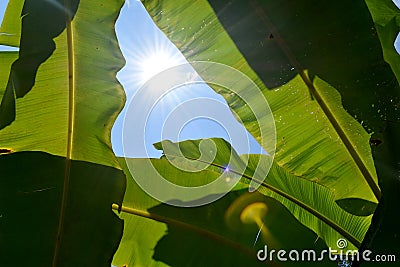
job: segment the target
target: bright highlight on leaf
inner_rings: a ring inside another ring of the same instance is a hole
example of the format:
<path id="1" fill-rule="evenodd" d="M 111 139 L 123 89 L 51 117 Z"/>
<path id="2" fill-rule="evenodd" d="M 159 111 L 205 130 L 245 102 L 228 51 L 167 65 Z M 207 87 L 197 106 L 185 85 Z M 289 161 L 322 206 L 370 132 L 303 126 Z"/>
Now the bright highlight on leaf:
<path id="1" fill-rule="evenodd" d="M 241 221 L 244 223 L 255 223 L 259 224 L 264 216 L 268 213 L 268 208 L 266 204 L 261 202 L 257 202 L 249 205 L 243 210 L 240 216 Z"/>

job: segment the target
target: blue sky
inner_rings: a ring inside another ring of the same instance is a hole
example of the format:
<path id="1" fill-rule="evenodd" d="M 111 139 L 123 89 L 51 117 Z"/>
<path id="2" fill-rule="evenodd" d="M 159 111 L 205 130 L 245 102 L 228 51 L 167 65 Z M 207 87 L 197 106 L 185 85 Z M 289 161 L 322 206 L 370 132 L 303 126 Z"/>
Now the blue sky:
<path id="1" fill-rule="evenodd" d="M 116 25 L 116 30 L 121 49 L 127 63 L 125 67 L 119 72 L 117 77 L 123 85 L 127 96 L 127 104 L 137 90 L 143 85 L 145 78 L 152 77 L 147 72 L 157 68 L 161 71 L 163 67 L 167 68 L 187 62 L 179 51 L 155 25 L 146 11 L 140 1 L 129 1 L 129 4 L 125 4 Z M 209 87 L 205 84 L 201 85 L 194 85 L 181 87 L 168 94 L 159 101 L 148 118 L 145 136 L 146 149 L 150 157 L 157 157 L 162 154 L 153 148 L 152 144 L 163 139 L 169 139 L 173 141 L 214 137 L 222 137 L 229 141 L 233 138 L 227 135 L 243 132 L 244 128 L 234 118 L 226 104 L 208 106 L 207 108 L 217 107 L 219 115 L 224 112 L 225 116 L 215 116 L 219 123 L 211 119 L 199 118 L 173 125 L 177 130 L 181 129 L 178 136 L 170 131 L 166 131 L 162 126 L 174 109 L 178 107 L 185 112 L 181 117 L 188 117 L 189 112 L 194 119 L 197 114 L 202 114 L 202 107 L 196 104 L 196 98 L 208 99 L 212 104 L 213 100 L 225 103 L 222 97 L 218 95 Z M 112 139 L 114 150 L 118 156 L 122 154 L 121 132 L 125 111 L 124 109 L 118 118 L 112 132 Z M 239 153 L 260 153 L 261 149 L 257 142 L 248 135 L 250 142 L 250 148 L 247 143 L 247 138 L 243 138 L 243 142 L 236 142 L 232 144 Z M 127 157 L 146 157 L 145 153 L 139 149 L 130 149 Z M 134 125 L 134 121 L 130 117 L 128 124 Z M 185 106 L 181 103 L 193 100 Z M 175 123 L 178 119 L 176 113 L 170 116 L 175 116 Z"/>
<path id="2" fill-rule="evenodd" d="M 128 104 L 135 93 L 143 84 L 146 80 L 159 71 L 177 64 L 186 62 L 183 56 L 155 25 L 140 2 L 136 0 L 129 0 L 124 6 L 116 25 L 117 34 L 122 52 L 126 60 L 127 64 L 117 75 L 125 90 Z M 167 120 L 169 113 L 182 104 L 199 97 L 219 101 L 219 103 L 225 103 L 222 97 L 218 95 L 206 85 L 194 85 L 179 88 L 168 94 L 159 101 L 148 118 L 145 136 L 146 136 L 145 144 L 147 152 L 133 149 L 125 156 L 132 157 L 160 157 L 160 152 L 154 149 L 152 144 L 163 139 L 169 139 L 173 141 L 214 137 L 221 137 L 230 140 L 227 132 L 243 133 L 244 129 L 229 113 L 226 104 L 218 106 L 218 113 L 223 114 L 223 118 L 219 117 L 221 124 L 211 119 L 200 118 L 175 125 L 178 131 L 165 131 L 161 137 L 163 123 Z M 126 107 L 117 119 L 112 131 L 112 142 L 114 151 L 118 156 L 123 156 L 122 131 Z M 239 153 L 260 153 L 260 148 L 257 142 L 248 134 L 250 142 L 250 147 L 247 142 L 247 138 L 243 138 L 243 142 L 236 142 L 232 144 Z M 183 115 L 193 114 L 193 119 L 204 107 L 193 104 L 191 108 L 185 106 Z M 3 16 L 7 2 L 2 0 L 0 4 L 0 21 Z M 395 42 L 396 48 L 400 51 L 400 34 Z M 126 125 L 134 126 L 135 122 L 130 118 Z M 393 0 L 399 8 L 400 0 Z M 175 111 L 174 115 L 175 121 L 179 121 Z M 9 49 L 0 46 L 1 50 Z M 134 142 L 129 145 L 136 146 Z"/>

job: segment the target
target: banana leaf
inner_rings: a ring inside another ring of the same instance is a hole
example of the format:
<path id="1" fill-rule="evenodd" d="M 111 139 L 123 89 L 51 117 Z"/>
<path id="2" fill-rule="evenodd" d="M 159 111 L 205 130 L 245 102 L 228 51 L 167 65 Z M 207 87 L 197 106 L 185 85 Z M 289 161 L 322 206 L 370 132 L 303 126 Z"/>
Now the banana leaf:
<path id="1" fill-rule="evenodd" d="M 0 52 L 0 101 L 0 261 L 2 266 L 110 266 L 112 258 L 122 236 L 123 222 L 111 209 L 112 203 L 122 203 L 125 186 L 125 178 L 111 149 L 110 130 L 114 121 L 124 102 L 124 93 L 114 74 L 124 65 L 114 32 L 114 25 L 123 1 L 62 1 L 10 0 L 0 31 L 0 44 L 19 47 L 19 52 Z"/>

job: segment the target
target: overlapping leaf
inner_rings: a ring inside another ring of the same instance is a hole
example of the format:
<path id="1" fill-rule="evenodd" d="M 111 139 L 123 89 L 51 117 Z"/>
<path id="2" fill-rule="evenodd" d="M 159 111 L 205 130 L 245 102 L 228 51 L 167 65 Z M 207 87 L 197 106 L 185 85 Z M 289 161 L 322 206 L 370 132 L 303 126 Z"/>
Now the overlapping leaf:
<path id="1" fill-rule="evenodd" d="M 132 176 L 127 171 L 128 177 L 127 193 L 124 202 L 122 217 L 125 221 L 125 232 L 119 248 L 114 258 L 113 265 L 154 266 L 226 266 L 239 265 L 264 266 L 268 264 L 275 266 L 314 266 L 312 262 L 284 264 L 276 262 L 261 262 L 257 261 L 256 251 L 268 243 L 268 249 L 288 248 L 301 250 L 307 248 L 314 248 L 318 254 L 325 246 L 322 239 L 316 240 L 315 234 L 297 222 L 289 212 L 278 202 L 257 192 L 248 193 L 246 189 L 239 189 L 247 186 L 247 184 L 239 185 L 236 189 L 217 201 L 204 206 L 193 208 L 182 208 L 170 206 L 159 202 L 147 195 L 135 182 Z M 160 159 L 151 159 L 154 165 L 166 179 L 176 183 L 195 186 L 217 178 L 224 171 L 214 166 L 193 175 L 176 168 L 164 158 Z M 262 202 L 268 211 L 266 214 L 256 214 L 252 216 L 250 222 L 243 221 L 240 216 L 247 207 L 251 212 L 257 210 L 250 205 Z M 147 172 L 141 168 L 147 159 L 121 159 L 122 164 L 128 163 L 137 168 L 137 176 Z M 282 228 L 282 220 L 291 225 L 290 229 Z M 263 224 L 260 234 L 260 226 L 255 222 L 260 219 Z M 128 171 L 126 165 L 124 169 Z"/>
<path id="2" fill-rule="evenodd" d="M 360 244 L 368 228 L 371 217 L 355 216 L 344 211 L 335 203 L 333 194 L 329 189 L 322 186 L 294 176 L 274 163 L 267 178 L 261 185 L 260 193 L 245 193 L 251 179 L 261 180 L 262 177 L 253 177 L 254 170 L 261 161 L 261 166 L 272 159 L 266 155 L 243 155 L 238 159 L 236 153 L 232 152 L 233 161 L 230 161 L 231 153 L 219 153 L 232 150 L 230 146 L 224 139 L 210 139 L 199 149 L 200 140 L 185 141 L 178 143 L 165 142 L 156 144 L 157 148 L 167 147 L 161 159 L 151 159 L 151 163 L 165 179 L 177 184 L 187 186 L 198 186 L 221 178 L 228 183 L 234 180 L 243 164 L 248 161 L 247 166 L 242 178 L 234 191 L 215 202 L 202 207 L 192 208 L 179 208 L 160 203 L 141 190 L 132 177 L 128 178 L 128 188 L 124 203 L 122 216 L 126 221 L 124 237 L 113 262 L 118 266 L 127 265 L 170 266 L 202 266 L 208 262 L 222 266 L 229 266 L 234 262 L 250 262 L 256 258 L 255 252 L 266 244 L 272 249 L 281 248 L 288 249 L 313 248 L 317 253 L 324 248 L 323 243 L 314 244 L 316 237 L 305 229 L 288 214 L 289 209 L 298 221 L 312 229 L 329 247 L 336 248 L 336 243 L 339 238 L 345 238 L 350 241 L 347 249 L 353 249 Z M 202 171 L 194 173 L 176 168 L 177 164 L 182 167 L 193 168 L 198 164 L 205 164 L 204 160 L 196 162 L 202 151 L 208 151 L 217 148 L 216 158 L 208 162 L 209 167 Z M 145 175 L 150 172 L 143 167 L 149 159 L 120 159 L 128 164 L 123 168 L 130 177 L 129 170 L 134 170 L 133 176 Z M 221 244 L 217 247 L 224 248 L 211 253 L 204 249 L 205 244 Z M 247 206 L 250 211 L 249 217 L 253 224 L 248 225 L 243 218 Z M 264 215 L 257 212 L 257 203 L 263 203 L 267 211 Z M 181 242 L 185 242 L 188 258 L 179 256 L 182 251 Z M 191 199 L 175 199 L 175 202 L 183 204 Z M 190 164 L 182 162 L 182 155 L 191 160 Z M 287 210 L 275 201 L 266 196 L 270 196 L 283 204 Z M 269 172 L 265 168 L 264 173 L 259 171 L 257 175 L 265 175 Z M 281 225 L 290 223 L 291 231 Z M 181 251 L 171 250 L 172 246 L 177 246 Z M 168 226 L 168 232 L 164 233 L 166 229 L 162 222 Z M 203 253 L 207 254 L 207 259 L 200 255 Z M 298 237 L 303 240 L 297 245 Z M 225 168 L 229 162 L 229 172 Z M 266 225 L 257 224 L 258 220 Z M 170 198 L 175 198 L 173 192 Z M 179 149 L 181 154 L 175 153 Z M 194 246 L 201 250 L 194 250 Z M 155 235 L 148 234 L 154 231 Z"/>

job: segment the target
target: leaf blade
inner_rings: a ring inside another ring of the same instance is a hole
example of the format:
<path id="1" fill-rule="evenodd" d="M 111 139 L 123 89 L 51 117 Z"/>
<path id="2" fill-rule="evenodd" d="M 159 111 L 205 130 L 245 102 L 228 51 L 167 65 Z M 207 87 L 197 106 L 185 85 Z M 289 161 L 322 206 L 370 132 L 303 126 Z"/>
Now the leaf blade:
<path id="1" fill-rule="evenodd" d="M 9 68 L 2 66 L 0 94 L 11 92 L 10 98 L 16 105 L 1 106 L 0 121 L 2 128 L 0 132 L 0 148 L 9 147 L 12 153 L 0 157 L 1 168 L 4 173 L 1 178 L 1 196 L 0 212 L 3 216 L 1 220 L 1 242 L 2 262 L 11 266 L 18 258 L 21 265 L 76 266 L 110 266 L 112 256 L 121 238 L 123 223 L 111 210 L 111 203 L 121 203 L 125 187 L 125 178 L 111 149 L 110 130 L 125 98 L 123 91 L 115 76 L 124 63 L 118 47 L 113 27 L 123 1 L 109 1 L 103 4 L 92 1 L 25 1 L 21 17 L 13 16 L 18 10 L 20 1 L 12 0 L 7 11 L 6 28 L 17 29 L 22 23 L 19 59 Z M 8 122 L 5 116 L 8 112 L 16 114 Z M 21 257 L 19 248 L 29 251 Z M 64 19 L 66 12 L 72 21 Z M 0 52 L 2 58 L 10 53 Z M 3 71 L 10 76 L 3 79 Z M 98 53 L 99 49 L 104 49 L 103 54 Z M 63 6 L 70 3 L 71 8 Z M 97 64 L 92 63 L 97 57 Z"/>

